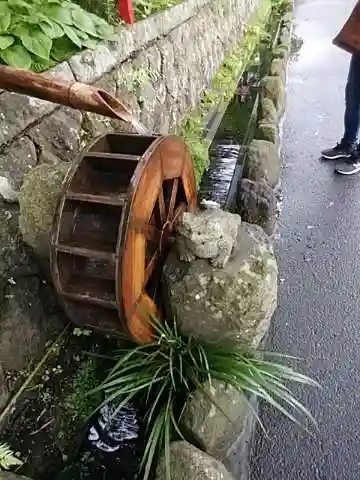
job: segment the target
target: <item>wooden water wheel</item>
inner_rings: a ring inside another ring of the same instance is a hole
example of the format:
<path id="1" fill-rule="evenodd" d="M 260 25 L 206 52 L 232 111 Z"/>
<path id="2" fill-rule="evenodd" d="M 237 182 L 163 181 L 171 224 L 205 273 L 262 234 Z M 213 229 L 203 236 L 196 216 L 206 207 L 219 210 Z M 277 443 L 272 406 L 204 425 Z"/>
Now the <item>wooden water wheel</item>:
<path id="1" fill-rule="evenodd" d="M 196 184 L 191 157 L 182 139 L 176 137 L 148 136 L 120 134 L 104 136 L 82 154 L 69 172 L 54 221 L 51 250 L 51 268 L 54 284 L 69 316 L 76 324 L 114 333 L 125 332 L 138 342 L 145 342 L 151 339 L 152 330 L 149 321 L 149 313 L 161 313 L 160 279 L 163 262 L 168 252 L 175 226 L 184 211 L 194 211 L 196 207 Z"/>

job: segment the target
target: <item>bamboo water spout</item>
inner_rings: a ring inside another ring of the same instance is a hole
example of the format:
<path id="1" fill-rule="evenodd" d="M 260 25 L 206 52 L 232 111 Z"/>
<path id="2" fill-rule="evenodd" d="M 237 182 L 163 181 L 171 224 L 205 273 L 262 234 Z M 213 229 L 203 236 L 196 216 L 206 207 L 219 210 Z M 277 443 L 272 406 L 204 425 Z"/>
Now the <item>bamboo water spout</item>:
<path id="1" fill-rule="evenodd" d="M 49 101 L 57 104 L 67 106 L 79 110 L 95 113 L 108 117 L 118 119 L 133 125 L 138 134 L 143 134 L 148 133 L 135 117 L 129 108 L 117 98 L 100 88 L 77 82 L 73 83 L 68 83 L 56 80 L 45 75 L 12 68 L 7 66 L 0 65 L 0 88 L 8 91 L 30 96 Z"/>

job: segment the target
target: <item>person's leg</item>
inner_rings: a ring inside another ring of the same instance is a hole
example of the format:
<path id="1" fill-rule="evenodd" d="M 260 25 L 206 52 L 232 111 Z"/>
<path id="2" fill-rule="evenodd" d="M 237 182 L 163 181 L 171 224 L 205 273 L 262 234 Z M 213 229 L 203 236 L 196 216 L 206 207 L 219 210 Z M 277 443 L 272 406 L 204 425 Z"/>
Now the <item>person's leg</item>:
<path id="1" fill-rule="evenodd" d="M 345 104 L 344 127 L 344 135 L 341 141 L 333 148 L 323 151 L 322 154 L 323 158 L 332 160 L 333 159 L 342 159 L 351 158 L 354 152 L 360 124 L 360 55 L 353 55 L 351 58 L 347 82 L 345 92 Z"/>
<path id="2" fill-rule="evenodd" d="M 352 55 L 348 77 L 345 94 L 345 106 L 346 104 L 344 121 L 345 129 L 344 136 L 341 142 L 345 145 L 355 145 L 359 129 L 360 121 L 360 55 Z"/>

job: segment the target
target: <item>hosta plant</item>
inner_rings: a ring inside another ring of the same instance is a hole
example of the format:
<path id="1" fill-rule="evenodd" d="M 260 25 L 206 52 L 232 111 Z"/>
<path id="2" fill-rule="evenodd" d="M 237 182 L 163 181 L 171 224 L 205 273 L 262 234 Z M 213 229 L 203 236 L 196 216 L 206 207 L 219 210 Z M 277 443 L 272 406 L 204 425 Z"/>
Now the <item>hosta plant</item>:
<path id="1" fill-rule="evenodd" d="M 216 401 L 203 386 L 205 382 L 222 381 L 248 396 L 254 394 L 279 410 L 294 422 L 299 423 L 297 413 L 314 420 L 308 410 L 294 398 L 287 385 L 288 381 L 312 385 L 318 385 L 314 381 L 286 366 L 268 359 L 264 355 L 260 356 L 258 352 L 250 352 L 236 344 L 230 343 L 211 344 L 191 338 L 185 338 L 179 332 L 176 325 L 161 324 L 153 318 L 155 335 L 151 343 L 139 346 L 130 346 L 119 353 L 114 366 L 103 383 L 96 391 L 102 390 L 105 394 L 105 402 L 117 405 L 118 411 L 129 402 L 141 398 L 147 408 L 147 441 L 141 465 L 142 469 L 141 478 L 148 479 L 160 453 L 164 452 L 167 469 L 167 478 L 171 480 L 170 463 L 170 443 L 172 439 L 182 437 L 181 418 L 187 398 L 196 389 L 200 389 L 216 406 Z"/>
<path id="2" fill-rule="evenodd" d="M 2 62 L 13 67 L 39 71 L 45 70 L 64 60 L 76 52 L 84 48 L 95 48 L 100 41 L 108 39 L 113 35 L 113 28 L 102 19 L 84 10 L 79 6 L 67 0 L 0 0 L 0 58 Z"/>
<path id="3" fill-rule="evenodd" d="M 12 467 L 20 466 L 22 465 L 22 461 L 16 457 L 8 445 L 3 443 L 0 443 L 0 471 L 3 470 L 7 470 L 11 468 Z"/>

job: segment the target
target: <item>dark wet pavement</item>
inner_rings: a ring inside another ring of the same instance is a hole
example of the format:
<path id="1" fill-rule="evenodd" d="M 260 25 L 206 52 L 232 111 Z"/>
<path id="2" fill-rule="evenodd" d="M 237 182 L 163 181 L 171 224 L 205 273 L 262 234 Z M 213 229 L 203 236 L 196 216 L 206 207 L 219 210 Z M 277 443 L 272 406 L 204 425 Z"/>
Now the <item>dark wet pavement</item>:
<path id="1" fill-rule="evenodd" d="M 318 380 L 324 389 L 295 388 L 300 400 L 310 408 L 317 418 L 320 434 L 313 438 L 268 407 L 261 413 L 270 438 L 258 435 L 253 460 L 252 480 L 360 480 L 360 179 L 360 175 L 349 177 L 335 176 L 333 163 L 324 163 L 319 160 L 319 150 L 333 145 L 342 136 L 344 107 L 343 102 L 349 55 L 332 46 L 331 41 L 353 8 L 356 0 L 299 0 L 296 9 L 296 34 L 304 39 L 304 44 L 297 61 L 292 63 L 289 71 L 287 111 L 284 126 L 283 151 L 284 163 L 282 184 L 284 200 L 278 244 L 280 276 L 280 296 L 279 307 L 273 323 L 270 345 L 271 349 L 305 358 L 296 367 Z"/>

